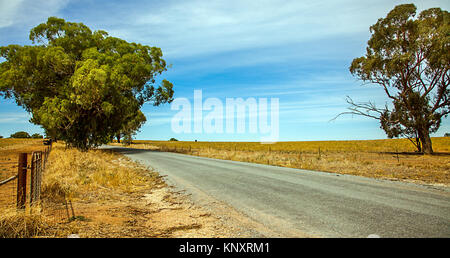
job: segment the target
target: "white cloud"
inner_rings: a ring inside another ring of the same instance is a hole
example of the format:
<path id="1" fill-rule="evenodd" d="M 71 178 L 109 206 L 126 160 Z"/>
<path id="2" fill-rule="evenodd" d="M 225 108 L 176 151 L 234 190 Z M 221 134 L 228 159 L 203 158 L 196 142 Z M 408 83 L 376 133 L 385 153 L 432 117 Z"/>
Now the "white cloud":
<path id="1" fill-rule="evenodd" d="M 147 9 L 133 12 L 127 19 L 127 26 L 114 28 L 113 32 L 134 40 L 148 39 L 147 43 L 163 47 L 167 56 L 180 58 L 193 55 L 232 51 L 244 49 L 292 44 L 314 40 L 327 39 L 333 36 L 356 33 L 368 33 L 369 26 L 375 23 L 377 19 L 383 16 L 397 4 L 390 1 L 379 1 L 373 2 L 357 1 L 257 1 L 232 0 L 228 1 L 179 1 L 167 3 L 163 8 Z"/>
<path id="2" fill-rule="evenodd" d="M 325 36 L 331 33 L 336 34 L 344 31 L 347 33 L 355 29 L 354 25 L 350 27 L 339 26 L 340 22 L 331 22 L 331 17 L 317 16 L 317 14 L 307 10 L 316 10 L 322 7 L 318 4 L 314 4 L 297 1 L 292 2 L 258 1 L 185 1 L 167 6 L 156 13 L 144 13 L 136 16 L 135 27 L 128 27 L 126 32 L 120 31 L 130 37 L 142 39 L 144 37 L 150 39 L 156 39 L 156 42 L 147 42 L 151 44 L 164 46 L 166 56 L 174 57 L 183 57 L 201 54 L 208 54 L 252 48 L 264 47 L 295 42 L 299 42 Z M 346 13 L 338 14 L 344 20 Z M 328 11 L 324 10 L 325 16 Z"/>
<path id="3" fill-rule="evenodd" d="M 28 123 L 28 122 L 31 117 L 28 113 L 24 112 L 7 112 L 3 113 L 4 112 L 0 113 L 0 123 Z"/>
<path id="4" fill-rule="evenodd" d="M 0 28 L 18 25 L 36 25 L 45 21 L 48 17 L 53 15 L 57 16 L 58 12 L 68 3 L 68 0 L 0 0 Z"/>
<path id="5" fill-rule="evenodd" d="M 14 23 L 14 18 L 17 13 L 19 9 L 20 3 L 21 5 L 22 0 L 18 0 L 14 1 L 10 0 L 0 0 L 0 28 L 4 27 L 8 27 Z"/>

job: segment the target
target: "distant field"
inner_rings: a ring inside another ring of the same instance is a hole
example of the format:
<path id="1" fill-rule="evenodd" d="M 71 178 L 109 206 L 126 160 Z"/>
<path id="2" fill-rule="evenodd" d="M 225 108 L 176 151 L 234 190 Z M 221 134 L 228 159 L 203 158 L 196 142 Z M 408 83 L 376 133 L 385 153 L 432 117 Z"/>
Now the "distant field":
<path id="1" fill-rule="evenodd" d="M 155 141 L 135 140 L 131 147 L 137 148 L 176 152 L 207 157 L 272 165 L 330 172 L 396 180 L 414 181 L 421 183 L 450 185 L 450 137 L 432 137 L 433 148 L 437 155 L 421 155 L 416 153 L 413 145 L 406 139 L 367 140 L 351 141 L 314 141 L 292 142 L 280 142 L 272 144 L 262 144 L 258 142 L 207 142 Z"/>
<path id="2" fill-rule="evenodd" d="M 266 151 L 270 150 L 275 151 L 293 151 L 316 152 L 320 147 L 322 151 L 343 152 L 414 152 L 415 149 L 411 142 L 406 139 L 385 139 L 381 140 L 364 140 L 342 141 L 308 141 L 286 142 L 279 142 L 272 144 L 262 144 L 258 142 L 203 142 L 181 141 L 158 141 L 134 140 L 133 142 L 137 144 L 151 144 L 157 146 L 162 146 L 182 148 L 186 148 L 193 147 L 202 149 L 207 148 L 212 148 L 224 150 L 231 150 Z M 450 137 L 432 137 L 433 148 L 435 152 L 450 152 Z"/>
<path id="3" fill-rule="evenodd" d="M 14 174 L 17 172 L 17 168 L 18 155 L 23 152 L 30 153 L 34 151 L 40 151 L 44 150 L 45 146 L 42 141 L 42 139 L 12 139 L 8 138 L 6 139 L 0 139 L 0 180 L 1 180 Z"/>
<path id="4" fill-rule="evenodd" d="M 39 145 L 43 145 L 42 139 L 28 139 L 8 138 L 3 138 L 1 139 L 0 140 L 0 152 L 1 150 L 10 149 L 16 149 L 17 147 L 24 146 Z"/>
<path id="5" fill-rule="evenodd" d="M 20 153 L 26 152 L 31 154 L 34 151 L 42 151 L 45 147 L 43 144 L 42 139 L 0 139 L 0 181 L 4 180 L 12 176 L 17 175 L 18 170 L 17 165 L 19 152 Z M 16 197 L 17 180 L 8 183 L 4 185 L 0 186 L 0 210 L 15 205 Z M 31 160 L 31 155 L 28 155 L 28 159 Z"/>

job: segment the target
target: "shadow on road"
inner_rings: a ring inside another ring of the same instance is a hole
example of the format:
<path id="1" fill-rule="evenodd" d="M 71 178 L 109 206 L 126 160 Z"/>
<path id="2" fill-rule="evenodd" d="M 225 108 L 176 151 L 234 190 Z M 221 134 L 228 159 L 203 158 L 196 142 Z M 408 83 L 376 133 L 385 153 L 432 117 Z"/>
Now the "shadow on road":
<path id="1" fill-rule="evenodd" d="M 424 153 L 414 152 L 378 152 L 381 154 L 388 154 L 397 155 L 395 154 L 404 155 L 421 156 L 425 155 Z M 435 152 L 432 154 L 430 155 L 437 156 L 450 156 L 450 152 Z"/>
<path id="2" fill-rule="evenodd" d="M 157 150 L 142 149 L 128 148 L 124 147 L 106 146 L 102 146 L 102 147 L 98 149 L 102 150 L 119 152 L 122 154 L 135 154 L 149 152 L 160 152 Z"/>

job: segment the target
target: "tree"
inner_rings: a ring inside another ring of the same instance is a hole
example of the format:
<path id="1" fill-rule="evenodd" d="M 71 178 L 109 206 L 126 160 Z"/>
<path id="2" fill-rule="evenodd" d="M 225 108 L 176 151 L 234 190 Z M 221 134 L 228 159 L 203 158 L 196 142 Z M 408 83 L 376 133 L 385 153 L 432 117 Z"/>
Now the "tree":
<path id="1" fill-rule="evenodd" d="M 31 138 L 36 139 L 42 139 L 43 137 L 43 136 L 37 133 L 33 133 L 35 134 L 31 135 Z"/>
<path id="2" fill-rule="evenodd" d="M 354 114 L 366 116 L 380 120 L 381 127 L 386 133 L 389 138 L 398 137 L 407 137 L 416 146 L 418 151 L 426 153 L 433 153 L 432 144 L 430 134 L 437 131 L 441 123 L 442 118 L 447 116 L 450 112 L 450 91 L 448 87 L 450 79 L 450 17 L 448 12 L 436 7 L 422 11 L 416 19 L 416 7 L 412 4 L 397 5 L 385 18 L 380 18 L 370 29 L 372 34 L 367 47 L 365 56 L 353 59 L 350 68 L 350 72 L 364 82 L 369 84 L 381 86 L 388 98 L 392 101 L 392 105 L 379 108 L 373 103 L 355 103 L 349 96 L 347 101 L 350 105 L 349 111 L 341 114 Z"/>
<path id="3" fill-rule="evenodd" d="M 115 135 L 120 132 L 129 121 L 141 116 L 140 109 L 144 103 L 151 102 L 155 106 L 172 101 L 173 93 L 173 85 L 164 78 L 159 86 L 155 85 L 157 76 L 167 70 L 166 63 L 162 58 L 162 52 L 160 48 L 127 42 L 121 39 L 109 36 L 105 31 L 92 31 L 82 23 L 73 23 L 51 16 L 46 23 L 42 23 L 31 30 L 30 35 L 33 45 L 29 46 L 10 45 L 0 48 L 0 55 L 7 60 L 0 64 L 0 92 L 6 98 L 15 98 L 16 103 L 32 114 L 31 122 L 42 126 L 48 136 L 66 141 L 66 145 L 85 150 L 107 142 Z"/>
<path id="4" fill-rule="evenodd" d="M 23 131 L 18 131 L 20 132 L 17 132 L 13 134 L 10 135 L 10 138 L 31 138 L 31 137 L 28 133 Z"/>
<path id="5" fill-rule="evenodd" d="M 117 139 L 117 142 L 120 143 L 121 136 L 122 137 L 126 137 L 130 142 L 132 137 L 132 136 L 136 134 L 141 126 L 146 122 L 146 118 L 144 114 L 140 111 L 133 117 L 130 117 L 127 123 L 123 125 L 122 129 L 115 135 Z M 112 136 L 111 141 L 114 140 Z"/>
<path id="6" fill-rule="evenodd" d="M 175 138 L 170 138 L 169 141 L 179 141 Z"/>
<path id="7" fill-rule="evenodd" d="M 138 132 L 139 128 L 146 122 L 146 118 L 144 114 L 140 111 L 139 111 L 137 115 L 132 118 L 130 118 L 128 122 L 124 125 L 121 131 L 121 135 L 125 136 L 124 137 L 124 144 L 127 145 L 131 145 L 133 136 L 134 135 Z M 118 137 L 118 143 L 119 141 L 120 137 L 119 139 Z"/>

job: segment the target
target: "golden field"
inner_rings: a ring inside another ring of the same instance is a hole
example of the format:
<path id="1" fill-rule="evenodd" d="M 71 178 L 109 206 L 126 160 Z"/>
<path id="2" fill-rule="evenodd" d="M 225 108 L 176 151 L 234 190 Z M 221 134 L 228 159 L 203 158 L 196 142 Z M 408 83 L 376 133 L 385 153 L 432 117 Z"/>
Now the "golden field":
<path id="1" fill-rule="evenodd" d="M 30 154 L 34 151 L 43 151 L 47 147 L 43 144 L 42 139 L 12 139 L 9 138 L 5 139 L 0 139 L 0 180 L 4 179 L 17 171 L 16 167 L 19 153 L 23 153 L 24 152 Z"/>
<path id="2" fill-rule="evenodd" d="M 328 172 L 394 180 L 410 181 L 425 184 L 450 185 L 450 137 L 432 137 L 434 155 L 423 155 L 416 153 L 413 145 L 406 139 L 365 140 L 345 141 L 314 141 L 292 142 L 279 142 L 272 144 L 262 144 L 258 142 L 192 142 L 170 141 L 153 141 L 137 140 L 129 147 L 136 148 L 175 152 L 206 157 L 264 164 L 287 167 Z"/>

